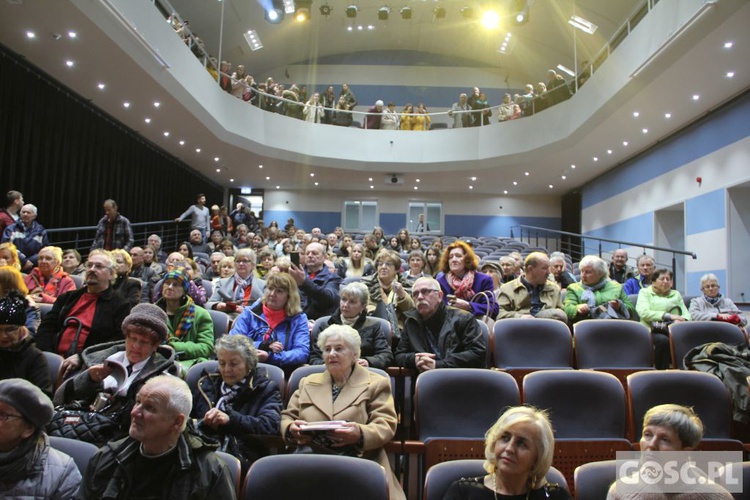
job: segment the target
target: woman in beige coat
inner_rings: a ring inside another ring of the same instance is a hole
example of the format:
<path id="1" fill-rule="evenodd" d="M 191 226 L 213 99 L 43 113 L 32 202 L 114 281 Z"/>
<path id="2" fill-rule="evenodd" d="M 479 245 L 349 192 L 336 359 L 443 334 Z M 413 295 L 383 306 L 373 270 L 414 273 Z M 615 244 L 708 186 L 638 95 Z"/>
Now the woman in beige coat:
<path id="1" fill-rule="evenodd" d="M 356 363 L 360 355 L 360 337 L 356 330 L 346 325 L 334 325 L 321 332 L 318 338 L 318 345 L 323 353 L 326 371 L 303 378 L 282 415 L 281 429 L 282 435 L 286 440 L 297 444 L 299 452 L 318 452 L 357 456 L 378 462 L 388 471 L 392 471 L 383 447 L 395 436 L 397 420 L 389 379 L 371 372 Z M 404 493 L 394 474 L 390 472 L 389 476 L 390 498 L 395 499 L 405 499 Z M 309 431 L 305 428 L 314 422 L 345 421 L 327 430 Z"/>

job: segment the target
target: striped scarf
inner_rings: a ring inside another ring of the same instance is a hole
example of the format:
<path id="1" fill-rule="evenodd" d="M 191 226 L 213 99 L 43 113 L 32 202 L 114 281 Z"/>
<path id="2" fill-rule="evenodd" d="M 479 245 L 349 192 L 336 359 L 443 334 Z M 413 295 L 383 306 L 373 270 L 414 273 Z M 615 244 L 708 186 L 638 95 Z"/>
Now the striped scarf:
<path id="1" fill-rule="evenodd" d="M 195 304 L 192 298 L 188 296 L 185 296 L 187 305 L 174 330 L 173 336 L 177 338 L 182 338 L 186 336 L 192 328 L 195 320 Z"/>

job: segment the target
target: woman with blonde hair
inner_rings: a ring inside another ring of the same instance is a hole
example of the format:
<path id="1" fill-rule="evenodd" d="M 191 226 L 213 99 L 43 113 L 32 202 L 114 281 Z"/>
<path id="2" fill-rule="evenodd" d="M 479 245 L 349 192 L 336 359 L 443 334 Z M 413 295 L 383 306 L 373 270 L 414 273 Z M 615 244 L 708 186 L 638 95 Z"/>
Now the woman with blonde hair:
<path id="1" fill-rule="evenodd" d="M 76 286 L 74 280 L 61 268 L 62 258 L 62 249 L 54 246 L 48 246 L 41 249 L 38 254 L 38 267 L 34 268 L 23 278 L 30 295 L 36 302 L 50 304 L 54 303 L 59 296 L 66 292 L 75 290 Z"/>
<path id="2" fill-rule="evenodd" d="M 350 256 L 340 259 L 339 264 L 339 274 L 342 278 L 359 277 L 364 275 L 372 269 L 372 263 L 371 259 L 365 257 L 364 247 L 358 243 L 352 246 L 351 249 Z"/>
<path id="3" fill-rule="evenodd" d="M 513 499 L 524 498 L 530 500 L 567 500 L 571 498 L 567 490 L 559 485 L 548 483 L 545 477 L 551 467 L 554 455 L 554 435 L 547 413 L 532 407 L 525 406 L 509 408 L 485 434 L 485 461 L 484 465 L 487 475 L 473 478 L 462 478 L 452 483 L 443 500 L 474 500 Z"/>
<path id="4" fill-rule="evenodd" d="M 26 321 L 25 325 L 29 333 L 32 337 L 36 335 L 36 332 L 41 320 L 40 309 L 38 305 L 31 296 L 29 296 L 28 289 L 19 270 L 7 265 L 0 266 L 0 298 L 8 297 L 11 294 L 15 294 L 25 298 L 28 304 L 26 311 Z"/>
<path id="5" fill-rule="evenodd" d="M 19 271 L 21 270 L 20 260 L 18 254 L 17 248 L 13 243 L 9 242 L 4 243 L 0 244 L 0 266 L 10 266 Z"/>

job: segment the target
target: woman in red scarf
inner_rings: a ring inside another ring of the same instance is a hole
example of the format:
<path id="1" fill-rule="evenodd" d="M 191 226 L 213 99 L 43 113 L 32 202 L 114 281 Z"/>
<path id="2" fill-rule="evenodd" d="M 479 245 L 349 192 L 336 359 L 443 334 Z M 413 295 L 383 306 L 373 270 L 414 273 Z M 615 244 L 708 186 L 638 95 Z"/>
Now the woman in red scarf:
<path id="1" fill-rule="evenodd" d="M 296 368 L 308 362 L 310 351 L 310 335 L 306 314 L 301 312 L 300 298 L 296 282 L 288 273 L 272 272 L 267 276 L 265 291 L 262 298 L 243 310 L 242 314 L 234 321 L 230 335 L 240 334 L 249 337 L 255 344 L 260 362 L 277 365 L 289 373 Z"/>
<path id="2" fill-rule="evenodd" d="M 44 303 L 51 304 L 55 302 L 58 296 L 69 291 L 75 290 L 76 286 L 74 280 L 61 268 L 62 256 L 62 249 L 52 246 L 48 246 L 41 249 L 38 254 L 38 267 L 32 269 L 30 273 L 24 277 L 24 281 L 29 291 L 30 296 L 38 303 Z"/>
<path id="3" fill-rule="evenodd" d="M 469 245 L 462 241 L 456 241 L 447 246 L 443 253 L 440 266 L 441 270 L 437 277 L 443 292 L 443 301 L 447 305 L 462 309 L 476 316 L 488 316 L 494 319 L 498 311 L 498 306 L 494 300 L 494 286 L 492 278 L 488 275 L 477 271 L 478 263 L 478 258 Z"/>

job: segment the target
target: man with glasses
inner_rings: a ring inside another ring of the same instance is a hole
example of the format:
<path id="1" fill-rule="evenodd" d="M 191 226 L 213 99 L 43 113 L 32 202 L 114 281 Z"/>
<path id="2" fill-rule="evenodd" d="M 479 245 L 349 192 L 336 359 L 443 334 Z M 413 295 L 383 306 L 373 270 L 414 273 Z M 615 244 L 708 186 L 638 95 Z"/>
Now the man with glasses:
<path id="1" fill-rule="evenodd" d="M 49 398 L 40 389 L 24 379 L 15 378 L 0 381 L 0 489 L 3 498 L 41 498 L 55 500 L 66 500 L 75 498 L 81 481 L 81 475 L 72 458 L 65 454 L 52 448 L 44 431 L 53 414 L 53 406 Z"/>
<path id="2" fill-rule="evenodd" d="M 439 284 L 433 277 L 423 277 L 416 280 L 412 288 L 412 294 L 415 305 L 414 309 L 406 313 L 406 319 L 400 340 L 395 353 L 396 362 L 398 366 L 415 369 L 421 372 L 437 368 L 478 368 L 483 366 L 487 348 L 478 323 L 469 312 L 446 306 L 442 300 L 443 294 Z"/>
<path id="3" fill-rule="evenodd" d="M 80 353 L 84 348 L 108 342 L 122 340 L 121 324 L 130 311 L 130 303 L 110 287 L 116 276 L 114 260 L 109 251 L 95 250 L 89 254 L 85 267 L 85 287 L 62 294 L 55 302 L 50 312 L 45 315 L 37 332 L 36 339 L 38 347 L 42 350 L 59 354 L 66 358 L 62 366 L 66 374 L 70 373 L 81 366 Z"/>
<path id="4" fill-rule="evenodd" d="M 265 282 L 255 277 L 256 255 L 252 249 L 245 248 L 237 251 L 234 262 L 235 268 L 235 274 L 231 277 L 220 279 L 213 291 L 212 295 L 205 305 L 206 309 L 211 309 L 227 313 L 234 320 L 241 314 L 245 307 L 252 304 L 263 296 L 265 288 Z"/>

